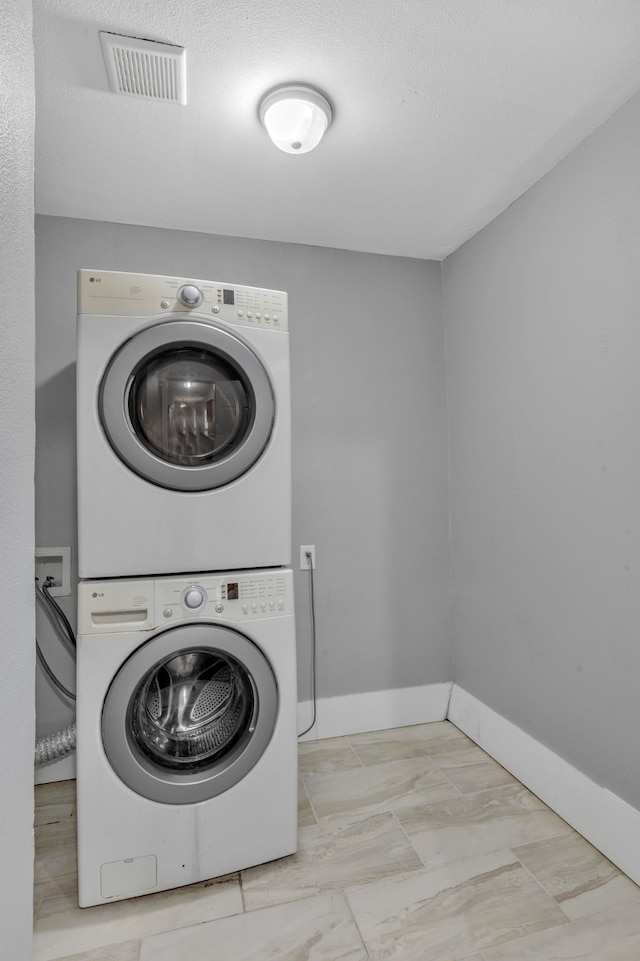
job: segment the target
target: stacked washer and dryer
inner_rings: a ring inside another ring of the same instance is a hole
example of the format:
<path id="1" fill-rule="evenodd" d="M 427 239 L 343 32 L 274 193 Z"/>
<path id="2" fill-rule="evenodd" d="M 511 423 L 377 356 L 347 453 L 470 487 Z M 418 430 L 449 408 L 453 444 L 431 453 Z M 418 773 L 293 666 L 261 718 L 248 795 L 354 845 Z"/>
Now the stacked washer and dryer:
<path id="1" fill-rule="evenodd" d="M 81 270 L 78 274 L 77 426 L 78 460 L 78 558 L 77 755 L 79 904 L 84 906 L 140 895 L 212 878 L 292 853 L 296 849 L 297 815 L 296 651 L 291 548 L 291 465 L 289 349 L 287 295 L 282 292 L 173 277 Z"/>

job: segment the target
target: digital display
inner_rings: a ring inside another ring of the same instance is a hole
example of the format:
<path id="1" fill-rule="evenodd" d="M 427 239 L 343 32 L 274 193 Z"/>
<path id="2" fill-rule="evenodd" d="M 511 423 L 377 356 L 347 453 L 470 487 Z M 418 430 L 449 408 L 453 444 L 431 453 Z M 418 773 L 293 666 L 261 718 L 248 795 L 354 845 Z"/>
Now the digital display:
<path id="1" fill-rule="evenodd" d="M 237 600 L 239 596 L 238 589 L 238 582 L 227 583 L 227 600 Z"/>
<path id="2" fill-rule="evenodd" d="M 234 305 L 235 301 L 234 294 L 234 290 L 223 289 L 223 304 Z"/>

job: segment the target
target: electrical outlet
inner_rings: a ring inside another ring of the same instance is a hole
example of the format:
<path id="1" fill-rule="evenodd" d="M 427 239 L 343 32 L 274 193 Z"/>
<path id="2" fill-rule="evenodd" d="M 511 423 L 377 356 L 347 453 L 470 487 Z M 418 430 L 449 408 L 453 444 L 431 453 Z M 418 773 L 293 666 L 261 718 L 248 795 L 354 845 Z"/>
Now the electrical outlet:
<path id="1" fill-rule="evenodd" d="M 309 570 L 309 561 L 306 556 L 307 552 L 311 554 L 311 566 L 314 570 L 316 568 L 315 545 L 304 545 L 300 547 L 300 570 Z"/>
<path id="2" fill-rule="evenodd" d="M 53 596 L 71 596 L 70 573 L 71 548 L 66 546 L 61 548 L 35 548 L 35 575 L 38 579 L 38 584 L 41 588 L 49 576 L 54 579 L 49 593 Z"/>

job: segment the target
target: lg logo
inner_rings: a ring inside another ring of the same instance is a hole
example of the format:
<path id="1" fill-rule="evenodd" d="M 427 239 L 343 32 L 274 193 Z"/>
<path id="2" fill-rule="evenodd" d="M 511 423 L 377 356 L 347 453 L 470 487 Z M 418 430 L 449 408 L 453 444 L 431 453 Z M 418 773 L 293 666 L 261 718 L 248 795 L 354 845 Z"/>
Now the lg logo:
<path id="1" fill-rule="evenodd" d="M 101 597 L 105 597 L 104 592 L 93 592 L 92 595 L 93 598 Z"/>
<path id="2" fill-rule="evenodd" d="M 91 283 L 101 283 L 101 278 L 91 277 L 89 279 L 90 284 Z"/>

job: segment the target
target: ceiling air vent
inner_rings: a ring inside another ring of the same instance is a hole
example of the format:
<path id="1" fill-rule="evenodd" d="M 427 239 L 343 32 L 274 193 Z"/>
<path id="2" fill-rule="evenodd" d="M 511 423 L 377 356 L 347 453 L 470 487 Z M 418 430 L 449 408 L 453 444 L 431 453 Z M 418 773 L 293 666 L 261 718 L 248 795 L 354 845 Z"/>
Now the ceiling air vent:
<path id="1" fill-rule="evenodd" d="M 123 36 L 106 32 L 99 32 L 110 86 L 113 92 L 128 95 L 178 104 L 186 105 L 186 50 L 181 47 L 165 43 Z"/>

